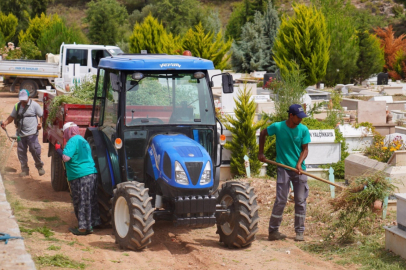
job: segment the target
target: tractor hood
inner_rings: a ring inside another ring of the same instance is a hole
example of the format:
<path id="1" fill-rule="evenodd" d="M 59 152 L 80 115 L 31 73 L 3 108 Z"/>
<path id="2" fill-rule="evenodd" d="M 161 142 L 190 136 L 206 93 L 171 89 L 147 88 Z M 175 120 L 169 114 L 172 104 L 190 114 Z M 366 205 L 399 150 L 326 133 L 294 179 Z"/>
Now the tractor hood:
<path id="1" fill-rule="evenodd" d="M 195 188 L 210 188 L 213 184 L 213 167 L 211 158 L 207 151 L 197 142 L 184 135 L 180 134 L 166 135 L 158 135 L 153 138 L 148 149 L 148 153 L 151 159 L 152 167 L 154 172 L 155 180 L 161 179 L 173 187 L 197 189 Z"/>

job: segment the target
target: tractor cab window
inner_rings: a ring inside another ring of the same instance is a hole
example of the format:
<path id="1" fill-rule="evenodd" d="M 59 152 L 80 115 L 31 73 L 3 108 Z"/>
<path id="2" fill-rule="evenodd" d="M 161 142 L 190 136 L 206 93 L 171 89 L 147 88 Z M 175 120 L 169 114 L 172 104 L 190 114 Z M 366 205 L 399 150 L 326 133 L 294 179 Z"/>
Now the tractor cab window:
<path id="1" fill-rule="evenodd" d="M 215 121 L 209 88 L 205 77 L 198 79 L 194 77 L 194 73 L 154 74 L 139 73 L 135 79 L 133 74 L 127 75 L 126 86 L 126 126 L 153 125 L 174 125 L 197 124 L 205 124 L 214 125 Z"/>

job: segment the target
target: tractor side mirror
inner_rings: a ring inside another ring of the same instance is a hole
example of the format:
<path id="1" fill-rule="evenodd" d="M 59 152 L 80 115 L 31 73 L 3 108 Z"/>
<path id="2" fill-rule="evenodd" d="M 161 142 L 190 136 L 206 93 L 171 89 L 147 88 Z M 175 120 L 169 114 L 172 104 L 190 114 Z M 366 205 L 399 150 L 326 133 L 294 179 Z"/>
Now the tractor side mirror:
<path id="1" fill-rule="evenodd" d="M 228 93 L 233 93 L 234 88 L 233 83 L 233 79 L 232 75 L 228 74 L 222 74 L 222 83 L 223 93 L 227 94 Z"/>
<path id="2" fill-rule="evenodd" d="M 113 91 L 115 91 L 120 92 L 122 85 L 121 81 L 120 83 L 119 77 L 118 75 L 114 73 L 110 73 L 110 79 L 111 85 L 113 89 Z"/>

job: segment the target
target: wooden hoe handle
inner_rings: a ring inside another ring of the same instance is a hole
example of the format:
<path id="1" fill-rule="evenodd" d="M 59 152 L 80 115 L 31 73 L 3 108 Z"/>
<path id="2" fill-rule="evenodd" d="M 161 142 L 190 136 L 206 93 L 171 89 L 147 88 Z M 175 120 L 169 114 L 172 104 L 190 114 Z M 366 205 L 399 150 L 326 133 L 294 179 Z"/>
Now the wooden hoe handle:
<path id="1" fill-rule="evenodd" d="M 342 189 L 346 189 L 346 187 L 342 186 L 324 179 L 311 174 L 306 172 L 307 171 L 302 171 L 302 174 L 306 175 L 315 179 L 323 182 L 328 184 Z M 283 164 L 277 163 L 277 162 L 266 159 L 265 158 L 265 162 L 271 164 L 285 168 L 295 171 L 297 171 L 298 170 L 294 168 Z"/>

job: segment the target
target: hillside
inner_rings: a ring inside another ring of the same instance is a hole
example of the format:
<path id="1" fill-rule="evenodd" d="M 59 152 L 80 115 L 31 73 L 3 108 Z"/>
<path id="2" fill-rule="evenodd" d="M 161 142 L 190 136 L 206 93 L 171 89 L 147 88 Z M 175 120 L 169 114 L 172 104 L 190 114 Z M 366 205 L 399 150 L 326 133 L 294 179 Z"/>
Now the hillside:
<path id="1" fill-rule="evenodd" d="M 393 24 L 397 35 L 404 33 L 406 33 L 405 20 L 405 10 L 401 0 L 397 1 L 391 0 L 351 0 L 351 3 L 357 8 L 376 17 L 377 26 L 385 26 L 389 24 Z M 49 4 L 47 11 L 50 15 L 56 13 L 62 17 L 64 17 L 69 25 L 75 24 L 80 26 L 80 28 L 86 32 L 87 25 L 82 20 L 85 16 L 86 4 L 91 1 L 85 0 L 56 0 Z M 227 1 L 211 0 L 198 0 L 204 8 L 218 11 L 220 20 L 223 28 L 226 26 L 236 4 L 243 2 L 243 0 L 231 0 Z M 292 11 L 292 3 L 297 1 L 287 0 L 272 0 L 281 14 L 290 14 Z M 119 0 L 117 1 L 123 4 L 127 1 L 124 0 Z M 299 2 L 310 3 L 309 0 L 298 1 Z M 144 1 L 147 3 L 150 1 Z"/>

